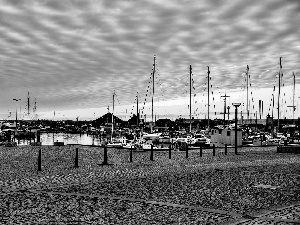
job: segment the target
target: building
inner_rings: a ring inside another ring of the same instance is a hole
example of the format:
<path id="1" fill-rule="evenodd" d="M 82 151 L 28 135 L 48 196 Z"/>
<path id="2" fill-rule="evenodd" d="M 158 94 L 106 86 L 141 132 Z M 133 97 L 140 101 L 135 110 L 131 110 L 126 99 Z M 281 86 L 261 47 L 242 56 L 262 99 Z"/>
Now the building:
<path id="1" fill-rule="evenodd" d="M 217 126 L 211 129 L 211 144 L 213 144 L 221 146 L 225 145 L 225 144 L 233 146 L 235 145 L 235 129 L 233 128 L 225 128 L 222 126 Z M 242 146 L 242 130 L 238 128 L 237 133 L 237 146 Z"/>

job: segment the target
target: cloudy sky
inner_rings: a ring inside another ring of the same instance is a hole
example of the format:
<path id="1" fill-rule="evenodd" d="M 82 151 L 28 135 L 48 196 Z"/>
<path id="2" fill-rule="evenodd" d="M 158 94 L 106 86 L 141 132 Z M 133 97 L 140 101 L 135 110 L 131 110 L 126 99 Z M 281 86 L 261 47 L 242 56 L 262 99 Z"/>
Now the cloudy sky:
<path id="1" fill-rule="evenodd" d="M 30 114 L 36 97 L 38 118 L 52 118 L 55 110 L 57 118 L 75 119 L 78 115 L 80 119 L 92 119 L 100 116 L 107 112 L 107 105 L 112 112 L 113 91 L 115 90 L 115 114 L 127 117 L 134 113 L 137 91 L 139 96 L 139 104 L 143 114 L 150 115 L 151 91 L 151 76 L 155 54 L 156 57 L 155 90 L 155 113 L 162 117 L 167 116 L 174 117 L 189 114 L 189 68 L 192 64 L 193 89 L 192 112 L 195 117 L 204 118 L 207 111 L 207 66 L 210 66 L 211 84 L 211 118 L 220 114 L 223 108 L 223 101 L 220 96 L 226 94 L 231 96 L 227 104 L 237 101 L 245 103 L 245 71 L 248 64 L 250 77 L 249 98 L 254 98 L 251 106 L 253 111 L 258 111 L 258 100 L 264 100 L 264 114 L 267 114 L 272 94 L 277 96 L 279 57 L 283 57 L 282 61 L 283 83 L 285 88 L 281 94 L 285 105 L 291 105 L 292 73 L 296 73 L 296 84 L 300 73 L 300 0 L 205 0 L 201 1 L 193 0 L 58 0 L 0 0 L 0 117 L 7 119 L 10 111 L 14 114 L 16 107 L 24 115 L 26 107 L 26 98 L 29 91 L 31 101 Z M 296 86 L 295 106 L 298 102 L 298 87 Z M 285 108 L 281 110 L 287 115 L 292 110 Z M 20 102 L 15 102 L 12 98 L 21 98 Z M 272 91 L 276 84 L 276 92 Z"/>

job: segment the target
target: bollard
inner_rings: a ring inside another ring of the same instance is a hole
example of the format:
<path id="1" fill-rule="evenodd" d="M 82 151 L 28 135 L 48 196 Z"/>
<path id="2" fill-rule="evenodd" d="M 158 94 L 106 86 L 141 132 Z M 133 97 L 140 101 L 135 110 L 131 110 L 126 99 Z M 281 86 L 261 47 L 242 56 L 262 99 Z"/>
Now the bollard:
<path id="1" fill-rule="evenodd" d="M 151 161 L 154 161 L 153 156 L 153 145 L 151 143 L 151 147 L 150 158 Z"/>
<path id="2" fill-rule="evenodd" d="M 215 144 L 213 144 L 213 156 L 215 156 Z"/>
<path id="3" fill-rule="evenodd" d="M 227 144 L 225 144 L 225 155 L 227 155 Z"/>
<path id="4" fill-rule="evenodd" d="M 169 147 L 169 159 L 171 159 L 171 144 Z"/>
<path id="5" fill-rule="evenodd" d="M 105 145 L 104 150 L 104 160 L 102 164 L 104 165 L 108 165 L 107 158 L 107 148 Z"/>
<path id="6" fill-rule="evenodd" d="M 40 142 L 40 131 L 37 131 L 36 135 L 37 133 L 37 142 Z"/>
<path id="7" fill-rule="evenodd" d="M 75 153 L 75 168 L 78 168 L 78 148 L 76 148 Z"/>
<path id="8" fill-rule="evenodd" d="M 133 154 L 132 150 L 132 146 L 131 145 L 130 152 L 130 162 L 133 162 L 132 155 Z"/>
<path id="9" fill-rule="evenodd" d="M 38 162 L 38 171 L 41 171 L 41 148 L 39 149 Z"/>
<path id="10" fill-rule="evenodd" d="M 203 154 L 202 150 L 202 146 L 200 146 L 200 157 L 202 157 L 202 152 Z"/>
<path id="11" fill-rule="evenodd" d="M 188 144 L 185 145 L 186 151 L 186 158 L 188 158 Z"/>

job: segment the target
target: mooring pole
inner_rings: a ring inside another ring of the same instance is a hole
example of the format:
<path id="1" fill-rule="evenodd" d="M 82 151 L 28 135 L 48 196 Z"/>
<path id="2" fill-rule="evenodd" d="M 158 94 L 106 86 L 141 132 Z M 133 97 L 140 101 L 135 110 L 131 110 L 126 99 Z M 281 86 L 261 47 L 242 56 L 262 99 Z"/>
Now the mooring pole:
<path id="1" fill-rule="evenodd" d="M 203 151 L 202 153 L 203 149 L 202 151 L 202 146 L 200 146 L 200 157 L 202 157 Z"/>
<path id="2" fill-rule="evenodd" d="M 76 148 L 75 151 L 75 168 L 78 168 L 78 148 Z"/>
<path id="3" fill-rule="evenodd" d="M 153 156 L 153 144 L 151 144 L 150 160 L 153 161 L 154 161 Z"/>
<path id="4" fill-rule="evenodd" d="M 188 158 L 188 143 L 186 146 L 186 158 Z"/>
<path id="5" fill-rule="evenodd" d="M 107 156 L 107 146 L 105 146 L 104 149 L 104 160 L 102 164 L 104 165 L 108 165 Z"/>
<path id="6" fill-rule="evenodd" d="M 41 148 L 39 149 L 38 162 L 38 171 L 41 171 Z"/>
<path id="7" fill-rule="evenodd" d="M 130 151 L 130 162 L 133 162 L 132 155 L 133 154 L 132 149 L 133 146 L 131 146 Z"/>

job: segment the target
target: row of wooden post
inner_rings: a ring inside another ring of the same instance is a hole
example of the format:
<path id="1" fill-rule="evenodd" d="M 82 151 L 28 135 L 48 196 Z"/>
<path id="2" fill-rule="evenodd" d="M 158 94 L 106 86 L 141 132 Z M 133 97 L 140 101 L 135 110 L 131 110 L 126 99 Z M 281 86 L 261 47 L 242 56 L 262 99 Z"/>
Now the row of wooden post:
<path id="1" fill-rule="evenodd" d="M 154 161 L 153 156 L 153 146 L 151 146 L 150 156 L 150 160 L 153 161 Z M 203 153 L 203 148 L 204 147 L 200 146 L 200 157 L 202 157 Z M 215 156 L 216 150 L 216 148 L 214 144 L 213 145 L 213 156 Z M 171 145 L 169 148 L 169 159 L 171 159 Z M 130 155 L 130 162 L 132 162 L 132 150 L 131 148 Z M 227 144 L 225 144 L 225 155 L 227 155 Z M 187 159 L 189 155 L 188 154 L 188 148 L 186 148 L 186 157 Z"/>
<path id="2" fill-rule="evenodd" d="M 104 159 L 102 163 L 102 165 L 108 165 L 107 148 L 108 147 L 104 147 Z M 75 151 L 75 163 L 74 168 L 78 168 L 79 167 L 78 162 L 79 157 L 78 156 L 78 148 L 76 148 Z M 41 168 L 41 149 L 39 149 L 38 162 L 38 171 L 39 171 L 43 170 Z M 154 161 L 154 158 L 153 145 L 151 145 L 150 156 L 150 160 L 153 161 Z M 129 161 L 132 162 L 133 162 L 133 150 L 131 147 L 130 152 L 130 157 Z M 201 145 L 200 147 L 200 157 L 204 156 L 203 155 L 203 149 Z M 213 155 L 214 157 L 216 153 L 216 149 L 214 143 L 213 145 Z M 169 146 L 169 159 L 171 159 L 171 146 Z M 225 144 L 225 155 L 227 155 L 227 144 Z M 188 148 L 186 148 L 186 158 L 188 158 Z"/>

